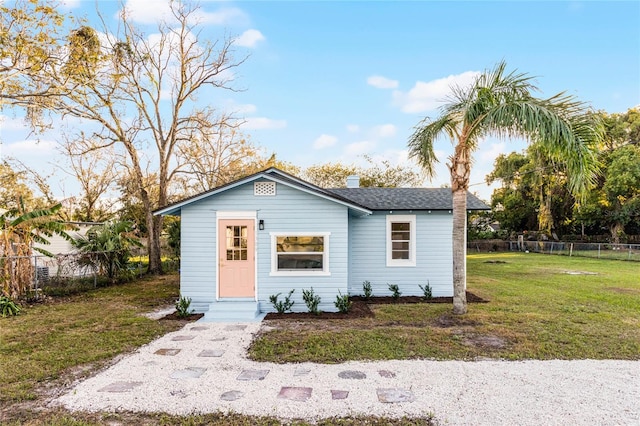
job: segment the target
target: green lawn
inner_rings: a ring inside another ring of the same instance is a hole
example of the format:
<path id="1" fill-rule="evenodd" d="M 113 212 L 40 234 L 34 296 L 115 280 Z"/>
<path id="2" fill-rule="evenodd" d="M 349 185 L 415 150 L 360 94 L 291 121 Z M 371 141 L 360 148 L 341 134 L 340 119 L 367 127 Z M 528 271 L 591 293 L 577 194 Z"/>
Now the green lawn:
<path id="1" fill-rule="evenodd" d="M 128 424 L 149 425 L 216 425 L 220 426 L 239 425 L 281 425 L 280 421 L 273 417 L 260 417 L 217 413 L 199 416 L 175 416 L 163 414 L 129 413 L 71 413 L 65 410 L 46 408 L 47 401 L 76 380 L 89 375 L 109 363 L 115 356 L 134 350 L 159 336 L 183 326 L 185 322 L 149 320 L 141 314 L 174 302 L 178 297 L 178 276 L 174 274 L 90 291 L 75 296 L 54 298 L 46 303 L 24 306 L 20 316 L 0 319 L 0 421 L 2 425 L 74 426 Z M 317 424 L 351 426 L 366 424 L 374 426 L 392 425 L 397 426 L 428 426 L 432 424 L 431 418 L 387 419 L 369 416 L 352 418 L 328 419 Z M 292 421 L 287 424 L 303 426 L 310 424 L 304 421 Z"/>
<path id="2" fill-rule="evenodd" d="M 451 306 L 435 304 L 373 306 L 375 317 L 351 321 L 335 320 L 321 323 L 310 321 L 295 324 L 285 321 L 278 322 L 275 330 L 265 333 L 253 343 L 249 355 L 256 360 L 280 362 L 338 362 L 363 359 L 403 359 L 414 358 L 459 359 L 495 358 L 516 359 L 640 359 L 640 263 L 533 254 L 505 253 L 470 255 L 468 259 L 468 289 L 491 302 L 486 304 L 469 304 L 469 314 L 459 317 L 451 315 Z"/>
<path id="3" fill-rule="evenodd" d="M 468 256 L 468 289 L 491 302 L 484 304 L 471 304 L 467 316 L 453 317 L 449 304 L 381 305 L 374 307 L 375 317 L 350 321 L 340 320 L 279 321 L 275 330 L 267 332 L 253 342 L 250 355 L 255 359 L 279 362 L 300 361 L 335 362 L 360 359 L 399 359 L 408 358 L 473 359 L 479 357 L 518 359 L 570 359 L 589 358 L 640 359 L 640 267 L 639 263 L 532 254 L 480 254 Z M 119 354 L 131 351 L 161 335 L 182 326 L 179 322 L 149 320 L 140 314 L 175 301 L 178 295 L 178 275 L 170 275 L 86 292 L 23 308 L 23 313 L 17 317 L 0 319 L 0 424 L 39 425 L 154 424 L 273 425 L 281 423 L 275 418 L 217 414 L 185 417 L 147 414 L 70 413 L 63 410 L 42 410 L 48 397 L 74 380 L 91 374 Z M 320 424 L 430 425 L 429 418 L 395 420 L 368 417 L 353 419 L 332 419 Z M 591 274 L 572 275 L 566 272 L 587 272 Z M 291 422 L 302 426 L 306 422 Z"/>

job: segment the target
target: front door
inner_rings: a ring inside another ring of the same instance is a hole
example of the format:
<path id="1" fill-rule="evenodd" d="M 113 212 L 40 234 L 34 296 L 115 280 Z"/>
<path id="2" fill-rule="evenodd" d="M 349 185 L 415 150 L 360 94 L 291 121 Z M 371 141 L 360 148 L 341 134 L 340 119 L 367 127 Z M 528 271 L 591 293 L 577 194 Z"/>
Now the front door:
<path id="1" fill-rule="evenodd" d="M 245 298 L 254 297 L 255 291 L 255 251 L 254 247 L 255 241 L 255 221 L 251 219 L 220 219 L 218 223 L 218 231 L 219 257 L 218 261 L 219 281 L 219 298 Z"/>

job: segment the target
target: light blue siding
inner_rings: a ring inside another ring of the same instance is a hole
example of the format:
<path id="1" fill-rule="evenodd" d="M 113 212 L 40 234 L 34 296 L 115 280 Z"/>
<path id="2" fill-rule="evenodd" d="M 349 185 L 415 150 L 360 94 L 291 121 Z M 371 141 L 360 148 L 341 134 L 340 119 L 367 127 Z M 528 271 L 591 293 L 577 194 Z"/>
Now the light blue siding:
<path id="1" fill-rule="evenodd" d="M 434 297 L 452 296 L 452 248 L 451 244 L 452 226 L 452 215 L 446 211 L 433 211 L 432 213 L 422 212 L 393 212 L 397 214 L 416 214 L 416 267 L 386 267 L 386 260 L 386 212 L 376 212 L 370 216 L 360 218 L 350 217 L 350 231 L 349 240 L 350 259 L 349 290 L 352 295 L 362 294 L 362 284 L 366 279 L 372 284 L 374 297 L 390 295 L 387 284 L 397 284 L 403 295 L 422 295 L 422 291 L 418 286 L 427 284 L 427 280 L 432 288 Z"/>
<path id="2" fill-rule="evenodd" d="M 347 251 L 348 231 L 348 207 L 278 183 L 275 196 L 253 196 L 253 181 L 208 198 L 183 206 L 181 210 L 181 295 L 192 298 L 192 307 L 198 312 L 205 312 L 210 304 L 216 301 L 217 263 L 215 258 L 217 241 L 216 234 L 216 211 L 256 211 L 256 220 L 264 220 L 265 230 L 256 230 L 257 299 L 262 312 L 270 312 L 274 310 L 269 300 L 269 295 L 283 293 L 280 300 L 292 289 L 296 289 L 292 297 L 295 302 L 293 310 L 299 312 L 308 310 L 302 299 L 302 289 L 312 288 L 321 298 L 320 310 L 335 311 L 334 301 L 338 292 L 347 293 L 348 255 Z M 329 233 L 329 276 L 271 276 L 271 233 L 307 233 Z"/>

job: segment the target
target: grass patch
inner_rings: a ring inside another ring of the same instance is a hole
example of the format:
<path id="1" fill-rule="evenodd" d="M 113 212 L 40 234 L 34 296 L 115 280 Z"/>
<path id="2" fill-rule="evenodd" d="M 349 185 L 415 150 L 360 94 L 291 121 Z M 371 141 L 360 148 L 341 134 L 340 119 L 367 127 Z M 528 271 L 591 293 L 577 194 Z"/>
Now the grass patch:
<path id="1" fill-rule="evenodd" d="M 0 357 L 2 364 L 0 371 L 0 403 L 25 401 L 38 398 L 38 391 L 44 383 L 54 384 L 55 380 L 75 369 L 74 376 L 87 374 L 118 354 L 130 351 L 181 325 L 181 323 L 149 320 L 139 314 L 176 301 L 178 291 L 178 275 L 170 275 L 157 278 L 142 279 L 136 282 L 100 288 L 66 298 L 55 298 L 49 302 L 23 306 L 23 312 L 19 316 L 1 319 L 0 336 Z M 92 367 L 78 368 L 93 363 Z"/>
<path id="2" fill-rule="evenodd" d="M 21 426 L 27 424 L 31 426 L 80 426 L 136 424 L 142 426 L 153 425 L 178 426 L 273 426 L 285 424 L 291 426 L 357 426 L 361 425 L 376 426 L 430 426 L 434 424 L 432 417 L 391 419 L 372 416 L 363 416 L 340 418 L 330 418 L 311 423 L 303 420 L 293 420 L 284 422 L 274 417 L 262 416 L 247 416 L 233 413 L 227 414 L 216 413 L 202 415 L 178 416 L 156 413 L 71 413 L 60 411 L 44 413 L 36 413 L 13 423 L 7 423 L 8 426 Z"/>
<path id="3" fill-rule="evenodd" d="M 638 279 L 638 265 L 632 262 L 614 261 L 533 254 L 507 253 L 469 255 L 468 260 L 468 289 L 491 303 L 469 305 L 469 314 L 462 316 L 452 316 L 451 306 L 434 304 L 402 305 L 374 305 L 375 318 L 366 318 L 349 321 L 304 322 L 276 321 L 274 330 L 261 334 L 250 347 L 250 357 L 256 360 L 278 362 L 318 362 L 331 363 L 354 360 L 410 359 L 415 358 L 452 359 L 500 358 L 512 359 L 640 359 L 640 283 Z"/>

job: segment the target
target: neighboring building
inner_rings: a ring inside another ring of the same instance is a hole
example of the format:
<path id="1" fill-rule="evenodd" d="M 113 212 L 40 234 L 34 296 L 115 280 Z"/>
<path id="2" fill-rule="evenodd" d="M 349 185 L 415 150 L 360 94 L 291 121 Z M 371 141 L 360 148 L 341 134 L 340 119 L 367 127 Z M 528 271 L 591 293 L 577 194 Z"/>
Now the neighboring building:
<path id="1" fill-rule="evenodd" d="M 181 215 L 181 295 L 192 299 L 192 308 L 205 314 L 205 319 L 251 319 L 262 313 L 274 311 L 268 296 L 282 292 L 281 299 L 293 288 L 294 311 L 306 311 L 301 290 L 312 288 L 321 298 L 320 310 L 335 311 L 334 301 L 339 293 L 353 295 L 361 294 L 363 280 L 372 283 L 374 295 L 389 295 L 388 284 L 398 284 L 403 295 L 422 295 L 419 285 L 431 284 L 434 296 L 452 296 L 452 190 L 445 188 L 358 188 L 357 177 L 351 177 L 346 189 L 322 189 L 273 167 L 242 179 L 159 209 L 155 215 Z M 468 210 L 484 210 L 489 208 L 473 195 L 468 194 Z"/>
<path id="2" fill-rule="evenodd" d="M 55 234 L 46 238 L 50 244 L 33 243 L 33 247 L 42 249 L 54 255 L 53 258 L 46 256 L 35 250 L 33 252 L 35 265 L 38 267 L 38 274 L 45 275 L 49 277 L 58 275 L 65 276 L 79 276 L 95 272 L 92 270 L 87 270 L 76 265 L 72 256 L 76 251 L 71 242 L 60 235 Z M 69 228 L 66 232 L 71 238 L 75 239 L 81 236 L 86 236 L 88 232 L 92 227 L 102 225 L 102 223 L 92 222 L 66 222 Z"/>

